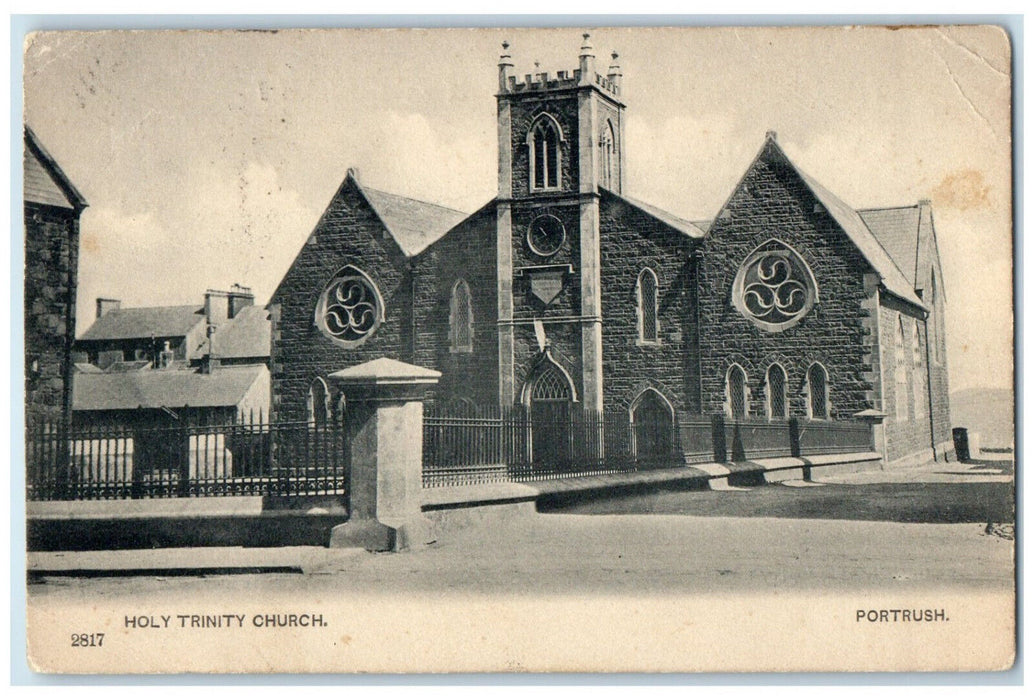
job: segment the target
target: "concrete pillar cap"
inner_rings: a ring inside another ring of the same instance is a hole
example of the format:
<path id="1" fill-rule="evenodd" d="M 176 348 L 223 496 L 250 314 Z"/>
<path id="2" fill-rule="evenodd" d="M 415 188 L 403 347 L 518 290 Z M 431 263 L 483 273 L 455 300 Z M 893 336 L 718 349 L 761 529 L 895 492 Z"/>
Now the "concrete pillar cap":
<path id="1" fill-rule="evenodd" d="M 332 373 L 328 378 L 338 383 L 353 385 L 357 384 L 390 386 L 395 385 L 431 385 L 436 384 L 441 376 L 441 372 L 383 357 Z"/>

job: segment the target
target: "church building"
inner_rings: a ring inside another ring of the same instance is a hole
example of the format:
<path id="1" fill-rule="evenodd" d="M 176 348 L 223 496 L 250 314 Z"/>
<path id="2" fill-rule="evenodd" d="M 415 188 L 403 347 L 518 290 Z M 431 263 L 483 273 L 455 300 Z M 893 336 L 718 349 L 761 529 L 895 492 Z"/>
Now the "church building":
<path id="1" fill-rule="evenodd" d="M 498 68 L 498 194 L 476 212 L 469 214 L 371 189 L 351 169 L 270 300 L 272 407 L 277 420 L 323 421 L 348 402 L 348 396 L 333 396 L 328 374 L 384 356 L 441 371 L 441 380 L 430 399 L 435 406 L 513 406 L 562 418 L 575 411 L 608 412 L 672 427 L 688 416 L 725 415 L 727 420 L 845 421 L 860 417 L 882 424 L 875 447 L 890 462 L 944 456 L 951 442 L 944 332 L 944 288 L 930 203 L 856 211 L 796 166 L 770 132 L 741 179 L 709 222 L 689 222 L 626 193 L 625 106 L 621 98 L 622 76 L 616 52 L 603 72 L 586 34 L 576 70 L 517 77 L 505 42 Z"/>

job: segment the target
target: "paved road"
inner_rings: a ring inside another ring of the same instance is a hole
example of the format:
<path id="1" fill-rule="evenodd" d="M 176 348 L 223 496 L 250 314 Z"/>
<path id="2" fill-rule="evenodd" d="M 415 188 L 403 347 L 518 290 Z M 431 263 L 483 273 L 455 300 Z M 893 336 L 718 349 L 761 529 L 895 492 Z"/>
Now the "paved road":
<path id="1" fill-rule="evenodd" d="M 556 498 L 543 506 L 543 511 L 578 514 L 665 514 L 680 515 L 878 521 L 909 523 L 1014 523 L 1014 493 L 1011 461 L 971 464 L 931 464 L 887 472 L 872 472 L 826 477 L 810 482 L 799 482 L 729 491 L 674 491 L 588 500 Z"/>
<path id="2" fill-rule="evenodd" d="M 932 465 L 909 472 L 854 474 L 826 480 L 823 486 L 766 485 L 739 492 L 676 492 L 616 499 L 567 509 L 576 512 L 511 515 L 492 523 L 451 533 L 429 549 L 397 555 L 358 553 L 331 561 L 320 576 L 277 574 L 195 577 L 100 578 L 88 580 L 50 578 L 30 586 L 30 596 L 151 596 L 216 587 L 228 591 L 275 592 L 454 592 L 524 594 L 563 593 L 670 593 L 709 590 L 769 590 L 791 586 L 797 590 L 889 589 L 908 590 L 935 587 L 1011 590 L 1013 579 L 1013 541 L 985 532 L 987 519 L 1011 522 L 1011 479 L 1009 473 L 943 474 L 943 466 Z"/>
<path id="3" fill-rule="evenodd" d="M 324 562 L 310 573 L 90 578 L 50 577 L 29 584 L 29 612 L 36 649 L 58 652 L 72 631 L 105 631 L 105 649 L 38 660 L 44 667 L 90 671 L 124 671 L 127 658 L 143 668 L 256 671 L 281 670 L 643 670 L 987 669 L 1007 666 L 1012 653 L 1013 540 L 985 533 L 982 507 L 1001 507 L 999 488 L 1011 489 L 1007 473 L 941 474 L 929 468 L 905 476 L 902 472 L 850 475 L 821 486 L 768 485 L 741 492 L 685 493 L 609 502 L 608 508 L 637 512 L 594 514 L 512 512 L 490 524 L 448 533 L 431 548 L 397 555 L 309 548 L 294 554 Z M 253 615 L 273 612 L 318 613 L 326 626 L 293 630 L 179 630 L 127 629 L 126 617 L 200 613 Z M 901 607 L 943 609 L 951 624 L 886 627 L 856 623 L 856 608 Z M 927 522 L 898 522 L 912 504 Z M 984 656 L 958 653 L 975 639 Z M 212 553 L 194 549 L 182 557 L 213 558 Z M 823 516 L 791 517 L 794 507 Z M 826 519 L 831 514 L 854 514 L 856 519 Z M 933 508 L 947 498 L 956 510 Z M 215 556 L 234 559 L 224 548 Z"/>

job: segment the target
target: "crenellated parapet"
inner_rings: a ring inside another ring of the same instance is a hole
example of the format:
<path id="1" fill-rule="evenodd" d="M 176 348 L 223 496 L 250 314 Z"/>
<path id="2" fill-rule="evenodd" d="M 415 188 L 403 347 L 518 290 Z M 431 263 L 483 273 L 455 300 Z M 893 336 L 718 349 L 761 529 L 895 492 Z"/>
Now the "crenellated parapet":
<path id="1" fill-rule="evenodd" d="M 616 99 L 621 95 L 621 69 L 617 62 L 618 53 L 612 52 L 612 62 L 606 75 L 597 72 L 592 46 L 588 41 L 589 34 L 584 34 L 578 68 L 553 72 L 541 71 L 525 74 L 522 79 L 514 73 L 514 65 L 509 51 L 510 43 L 504 42 L 499 64 L 499 85 L 500 95 L 515 95 L 592 86 Z"/>

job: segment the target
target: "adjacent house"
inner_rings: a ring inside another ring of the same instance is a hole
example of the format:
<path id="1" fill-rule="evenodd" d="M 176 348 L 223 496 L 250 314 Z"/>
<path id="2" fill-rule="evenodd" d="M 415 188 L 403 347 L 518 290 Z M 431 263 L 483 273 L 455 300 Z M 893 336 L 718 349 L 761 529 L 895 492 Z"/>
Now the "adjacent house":
<path id="1" fill-rule="evenodd" d="M 24 295 L 24 349 L 26 426 L 29 431 L 66 425 L 71 415 L 72 366 L 70 359 L 76 324 L 76 296 L 78 272 L 80 216 L 88 204 L 30 128 L 24 127 L 24 222 L 25 226 Z"/>
<path id="2" fill-rule="evenodd" d="M 251 289 L 235 285 L 229 291 L 207 290 L 203 305 L 131 308 L 122 308 L 118 300 L 97 299 L 97 318 L 75 343 L 76 367 L 73 407 L 74 424 L 79 427 L 150 428 L 231 423 L 245 416 L 267 416 L 269 409 L 269 361 L 270 335 L 268 313 L 262 306 L 255 306 Z"/>

